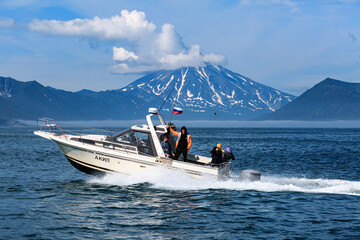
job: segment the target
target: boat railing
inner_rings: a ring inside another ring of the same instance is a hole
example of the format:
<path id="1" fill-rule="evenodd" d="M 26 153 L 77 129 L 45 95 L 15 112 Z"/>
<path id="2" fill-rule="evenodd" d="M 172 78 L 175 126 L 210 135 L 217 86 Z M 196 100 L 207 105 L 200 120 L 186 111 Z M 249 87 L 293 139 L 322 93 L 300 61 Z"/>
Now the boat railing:
<path id="1" fill-rule="evenodd" d="M 96 135 L 113 136 L 118 132 L 113 131 L 95 128 L 88 127 L 84 127 L 75 125 L 61 123 L 61 127 L 54 119 L 48 118 L 38 118 L 37 121 L 37 131 L 41 131 L 50 133 L 54 134 L 58 136 L 64 136 L 66 140 L 69 140 L 68 135 L 73 135 L 79 138 L 80 142 L 86 145 L 88 139 L 83 137 L 86 135 L 94 134 Z M 113 149 L 119 151 L 132 152 L 139 153 L 138 147 L 125 144 L 108 142 L 104 141 L 100 143 L 104 148 L 109 149 Z"/>
<path id="2" fill-rule="evenodd" d="M 116 134 L 116 132 L 108 130 L 101 129 L 88 127 L 84 127 L 70 124 L 61 123 L 61 128 L 60 126 L 54 119 L 48 118 L 41 118 L 37 119 L 37 130 L 56 134 L 57 135 L 63 135 L 67 140 L 67 135 L 75 135 L 80 137 L 81 138 L 85 135 L 93 134 L 109 136 Z"/>
<path id="3" fill-rule="evenodd" d="M 37 121 L 37 131 L 53 133 L 56 134 L 63 133 L 63 131 L 59 126 L 54 119 L 48 118 L 38 118 Z"/>

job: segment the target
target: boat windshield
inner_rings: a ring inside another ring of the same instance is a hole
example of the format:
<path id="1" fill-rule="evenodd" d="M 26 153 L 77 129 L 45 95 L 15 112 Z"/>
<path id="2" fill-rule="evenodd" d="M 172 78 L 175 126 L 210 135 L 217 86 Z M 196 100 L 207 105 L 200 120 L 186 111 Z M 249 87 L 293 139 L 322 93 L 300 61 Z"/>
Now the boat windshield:
<path id="1" fill-rule="evenodd" d="M 119 136 L 115 139 L 116 141 L 133 145 L 138 146 L 138 150 L 143 153 L 153 155 L 152 149 L 151 147 L 150 138 L 148 133 L 134 131 L 131 131 Z"/>
<path id="2" fill-rule="evenodd" d="M 135 132 L 133 131 L 129 131 L 131 132 L 128 132 L 124 134 L 117 137 L 116 140 L 118 142 L 123 142 L 128 143 L 134 145 L 136 145 L 137 138 L 136 140 Z"/>

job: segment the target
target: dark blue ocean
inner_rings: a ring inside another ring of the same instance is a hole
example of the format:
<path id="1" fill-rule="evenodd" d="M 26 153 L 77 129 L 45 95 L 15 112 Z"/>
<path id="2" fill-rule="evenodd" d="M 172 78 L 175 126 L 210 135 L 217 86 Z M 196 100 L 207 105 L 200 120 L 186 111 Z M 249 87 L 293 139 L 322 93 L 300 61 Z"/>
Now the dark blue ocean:
<path id="1" fill-rule="evenodd" d="M 33 128 L 27 127 L 0 129 L 0 239 L 360 239 L 360 129 L 239 128 L 229 129 L 207 128 L 189 129 L 193 139 L 192 152 L 208 155 L 212 147 L 218 143 L 231 146 L 236 158 L 233 162 L 233 175 L 239 174 L 242 169 L 254 169 L 262 172 L 263 176 L 260 182 L 215 181 L 208 178 L 197 180 L 181 172 L 170 172 L 164 169 L 132 176 L 116 175 L 108 175 L 103 178 L 88 176 L 72 167 L 54 143 L 33 135 Z"/>

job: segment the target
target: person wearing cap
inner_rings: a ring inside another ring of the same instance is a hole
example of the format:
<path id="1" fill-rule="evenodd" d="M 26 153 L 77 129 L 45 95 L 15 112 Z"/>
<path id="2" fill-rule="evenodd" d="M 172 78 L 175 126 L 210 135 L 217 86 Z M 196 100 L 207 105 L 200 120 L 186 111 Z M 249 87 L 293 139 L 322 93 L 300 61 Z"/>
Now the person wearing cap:
<path id="1" fill-rule="evenodd" d="M 168 126 L 169 129 L 172 134 L 178 137 L 176 142 L 175 149 L 175 155 L 174 159 L 176 159 L 177 160 L 182 153 L 185 162 L 186 160 L 187 162 L 187 154 L 190 150 L 191 145 L 192 147 L 192 142 L 191 135 L 188 134 L 185 126 L 182 127 L 180 132 L 177 132 Z"/>
<path id="2" fill-rule="evenodd" d="M 230 161 L 230 159 L 235 160 L 235 158 L 232 152 L 230 147 L 228 147 L 230 146 L 226 147 L 226 150 L 223 154 L 223 161 L 226 162 Z"/>

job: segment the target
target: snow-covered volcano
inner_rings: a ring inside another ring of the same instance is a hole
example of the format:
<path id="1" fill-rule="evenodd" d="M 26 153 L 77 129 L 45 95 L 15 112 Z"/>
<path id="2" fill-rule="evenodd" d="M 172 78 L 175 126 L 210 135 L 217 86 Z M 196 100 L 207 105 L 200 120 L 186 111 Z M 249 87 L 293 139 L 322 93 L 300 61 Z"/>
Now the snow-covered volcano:
<path id="1" fill-rule="evenodd" d="M 204 67 L 188 67 L 175 70 L 158 71 L 147 75 L 135 81 L 129 85 L 119 90 L 128 97 L 137 101 L 141 101 L 140 105 L 146 105 L 156 107 L 161 106 L 165 99 L 170 96 L 163 109 L 168 112 L 172 103 L 191 112 L 192 118 L 206 119 L 211 116 L 216 116 L 219 118 L 250 119 L 278 109 L 284 105 L 292 101 L 295 97 L 291 95 L 261 84 L 239 74 L 233 72 L 221 66 L 208 64 Z"/>

